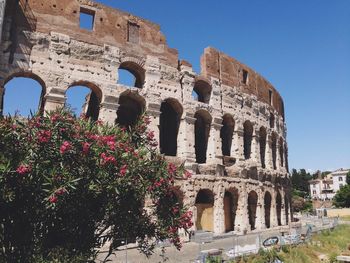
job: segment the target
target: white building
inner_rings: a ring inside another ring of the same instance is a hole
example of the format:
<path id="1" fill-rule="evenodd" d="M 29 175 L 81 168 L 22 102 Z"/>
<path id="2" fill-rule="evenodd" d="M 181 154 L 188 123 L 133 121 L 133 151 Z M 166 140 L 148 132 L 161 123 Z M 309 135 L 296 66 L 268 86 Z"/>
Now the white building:
<path id="1" fill-rule="evenodd" d="M 338 190 L 343 186 L 347 184 L 346 181 L 346 176 L 347 174 L 350 170 L 341 168 L 327 175 L 326 177 L 309 181 L 310 189 L 310 195 L 312 199 L 327 200 L 332 199 Z"/>

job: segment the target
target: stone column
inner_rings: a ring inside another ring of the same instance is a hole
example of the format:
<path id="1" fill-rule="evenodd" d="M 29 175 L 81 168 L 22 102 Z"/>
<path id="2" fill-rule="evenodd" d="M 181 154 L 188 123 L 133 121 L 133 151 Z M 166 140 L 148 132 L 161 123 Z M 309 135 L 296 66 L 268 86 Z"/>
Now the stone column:
<path id="1" fill-rule="evenodd" d="M 251 158 L 258 167 L 261 162 L 260 161 L 260 154 L 259 139 L 258 132 L 254 127 L 253 131 L 251 147 Z"/>
<path id="2" fill-rule="evenodd" d="M 0 43 L 1 45 L 2 35 L 2 30 L 4 22 L 5 11 L 6 5 L 6 0 L 0 0 Z"/>
<path id="3" fill-rule="evenodd" d="M 265 160 L 265 164 L 267 169 L 273 170 L 273 165 L 272 148 L 272 139 L 271 134 L 268 134 L 266 139 L 266 143 Z"/>
<path id="4" fill-rule="evenodd" d="M 160 132 L 159 128 L 160 116 L 161 112 L 160 111 L 160 106 L 159 104 L 151 103 L 149 103 L 146 112 L 150 119 L 150 123 L 148 126 L 149 129 L 154 132 L 154 137 L 157 141 L 158 143 L 157 148 L 159 151 L 159 140 Z"/>
<path id="5" fill-rule="evenodd" d="M 244 157 L 243 142 L 244 133 L 243 129 L 239 126 L 238 127 L 239 123 L 237 123 L 237 128 L 233 133 L 232 145 L 231 150 L 231 156 L 235 158 L 236 158 L 237 162 L 242 161 L 244 161 Z"/>
<path id="6" fill-rule="evenodd" d="M 222 119 L 220 118 L 214 118 L 210 128 L 210 132 L 208 140 L 207 155 L 207 163 L 213 164 L 222 164 L 222 160 L 218 157 L 220 156 L 221 144 L 220 132 L 222 125 Z"/>
<path id="7" fill-rule="evenodd" d="M 248 210 L 248 192 L 247 194 L 245 183 L 241 183 L 244 184 L 241 188 L 239 188 L 237 209 L 236 213 L 235 224 L 234 228 L 236 233 L 242 233 L 246 231 L 250 231 L 249 221 Z"/>
<path id="8" fill-rule="evenodd" d="M 65 105 L 66 98 L 65 93 L 65 91 L 58 88 L 52 88 L 44 97 L 45 104 L 44 105 L 44 111 L 53 111 L 57 109 L 58 108 L 63 108 Z"/>
<path id="9" fill-rule="evenodd" d="M 270 218 L 270 226 L 271 228 L 276 227 L 278 226 L 277 215 L 277 213 L 276 208 L 277 210 L 276 201 L 276 194 L 274 193 L 272 193 L 271 197 L 271 201 Z"/>
<path id="10" fill-rule="evenodd" d="M 196 159 L 194 146 L 195 144 L 195 124 L 196 120 L 193 116 L 193 115 L 186 112 L 185 112 L 183 117 L 181 118 L 178 136 L 178 144 L 177 153 L 178 157 L 180 157 L 185 158 L 188 162 L 193 163 L 194 163 Z"/>
<path id="11" fill-rule="evenodd" d="M 149 90 L 153 90 L 156 88 L 157 84 L 159 81 L 161 76 L 160 69 L 159 58 L 148 55 L 146 60 L 145 63 L 145 80 L 143 88 L 144 92 L 148 92 Z"/>
<path id="12" fill-rule="evenodd" d="M 265 219 L 264 202 L 264 198 L 263 193 L 260 188 L 257 191 L 258 196 L 256 212 L 255 228 L 258 230 L 261 230 L 266 228 L 265 225 Z"/>
<path id="13" fill-rule="evenodd" d="M 217 185 L 214 189 L 215 193 L 214 194 L 215 197 L 214 202 L 214 211 L 213 220 L 214 218 L 213 226 L 214 230 L 213 228 L 215 234 L 220 234 L 225 233 L 225 225 L 224 206 L 224 194 L 225 190 L 224 189 L 221 185 Z"/>
<path id="14" fill-rule="evenodd" d="M 279 170 L 282 168 L 281 165 L 280 150 L 279 152 L 280 143 L 278 138 L 276 141 L 276 169 Z"/>
<path id="15" fill-rule="evenodd" d="M 119 107 L 118 101 L 119 99 L 118 97 L 109 95 L 105 95 L 102 102 L 100 103 L 99 118 L 100 119 L 104 122 L 105 122 L 111 125 L 114 125 L 117 118 L 117 111 Z"/>
<path id="16" fill-rule="evenodd" d="M 286 225 L 286 220 L 285 205 L 285 193 L 282 191 L 280 192 L 281 196 L 281 200 L 282 198 L 281 202 L 282 206 L 281 204 L 281 224 L 282 226 Z"/>

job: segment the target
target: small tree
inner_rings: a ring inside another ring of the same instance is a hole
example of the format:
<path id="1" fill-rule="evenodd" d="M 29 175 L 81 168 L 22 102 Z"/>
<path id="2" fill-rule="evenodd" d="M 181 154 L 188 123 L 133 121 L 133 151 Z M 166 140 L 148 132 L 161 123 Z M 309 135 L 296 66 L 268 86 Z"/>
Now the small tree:
<path id="1" fill-rule="evenodd" d="M 350 185 L 346 185 L 342 187 L 341 187 L 337 192 L 333 199 L 333 204 L 337 207 L 343 208 L 344 207 L 350 207 Z"/>
<path id="2" fill-rule="evenodd" d="M 152 253 L 156 240 L 170 239 L 177 248 L 181 247 L 178 231 L 181 227 L 186 230 L 192 226 L 191 213 L 179 204 L 172 191 L 175 179 L 186 179 L 190 174 L 182 168 L 168 163 L 156 152 L 154 136 L 152 132 L 147 131 L 147 118 L 143 118 L 134 128 L 128 131 L 117 126 L 105 125 L 99 122 L 95 123 L 83 118 L 77 119 L 65 111 L 55 111 L 44 117 L 38 116 L 33 117 L 24 122 L 11 118 L 0 119 L 0 262 L 43 262 L 57 260 L 54 262 L 86 262 L 97 257 L 99 248 L 110 241 L 110 252 L 121 244 L 120 240 L 138 241 L 139 247 L 146 254 Z"/>

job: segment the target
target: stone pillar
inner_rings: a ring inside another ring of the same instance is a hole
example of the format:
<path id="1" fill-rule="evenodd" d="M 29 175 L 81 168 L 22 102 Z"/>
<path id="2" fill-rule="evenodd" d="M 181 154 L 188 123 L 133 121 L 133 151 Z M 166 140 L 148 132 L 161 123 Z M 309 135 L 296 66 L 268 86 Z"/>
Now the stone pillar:
<path id="1" fill-rule="evenodd" d="M 47 93 L 44 97 L 45 102 L 44 107 L 44 111 L 46 112 L 53 111 L 59 108 L 63 108 L 65 105 L 66 98 L 65 93 L 65 91 L 57 88 L 52 88 L 49 93 Z"/>
<path id="2" fill-rule="evenodd" d="M 243 129 L 239 126 L 238 127 L 238 122 L 237 124 L 237 128 L 233 133 L 232 145 L 231 150 L 231 156 L 235 158 L 236 158 L 237 162 L 240 161 L 244 161 L 244 157 L 243 142 L 244 133 Z"/>
<path id="3" fill-rule="evenodd" d="M 236 233 L 243 233 L 247 231 L 250 231 L 249 221 L 248 208 L 248 193 L 247 193 L 245 185 L 243 185 L 243 186 L 239 191 L 238 201 L 234 228 Z"/>
<path id="4" fill-rule="evenodd" d="M 154 132 L 154 137 L 157 141 L 158 143 L 157 148 L 159 151 L 159 140 L 160 132 L 159 128 L 160 116 L 161 112 L 160 111 L 160 106 L 159 104 L 149 103 L 146 112 L 150 119 L 150 123 L 148 126 L 149 130 L 150 130 Z"/>
<path id="5" fill-rule="evenodd" d="M 193 115 L 185 112 L 183 117 L 181 118 L 178 136 L 178 144 L 177 153 L 178 157 L 180 157 L 185 158 L 188 162 L 193 163 L 194 163 L 196 159 L 195 152 L 195 124 L 196 120 L 193 116 Z"/>
<path id="6" fill-rule="evenodd" d="M 281 202 L 282 206 L 281 204 L 281 224 L 282 226 L 286 225 L 286 220 L 285 205 L 285 194 L 282 190 L 280 193 L 281 193 L 281 200 L 282 198 Z"/>
<path id="7" fill-rule="evenodd" d="M 145 64 L 145 80 L 143 90 L 144 88 L 144 92 L 146 92 L 153 89 L 153 90 L 156 88 L 157 84 L 159 81 L 161 76 L 160 69 L 159 59 L 156 57 L 155 57 L 148 55 Z M 156 137 L 159 138 L 159 137 L 160 136 Z"/>
<path id="8" fill-rule="evenodd" d="M 282 168 L 281 165 L 280 150 L 279 152 L 280 143 L 279 139 L 276 139 L 276 169 L 279 170 Z"/>
<path id="9" fill-rule="evenodd" d="M 219 158 L 221 149 L 221 143 L 220 132 L 222 125 L 222 119 L 220 118 L 214 118 L 210 128 L 210 132 L 208 140 L 207 155 L 207 163 L 212 164 L 221 164 L 222 160 Z"/>
<path id="10" fill-rule="evenodd" d="M 99 117 L 102 121 L 109 124 L 110 125 L 114 125 L 117 118 L 117 111 L 119 107 L 119 104 L 117 104 L 104 102 L 100 104 Z"/>
<path id="11" fill-rule="evenodd" d="M 2 30 L 4 22 L 5 11 L 6 5 L 6 0 L 0 0 L 0 44 L 1 46 L 2 34 Z"/>
<path id="12" fill-rule="evenodd" d="M 279 226 L 278 225 L 277 216 L 277 212 L 276 208 L 277 210 L 276 199 L 276 194 L 274 193 L 272 193 L 271 198 L 272 198 L 271 201 L 270 218 L 270 226 L 271 228 Z"/>
<path id="13" fill-rule="evenodd" d="M 260 166 L 261 162 L 260 161 L 260 154 L 259 139 L 258 132 L 254 127 L 253 131 L 251 147 L 251 158 L 256 165 L 259 166 Z"/>
<path id="14" fill-rule="evenodd" d="M 223 187 L 219 185 L 217 185 L 214 189 L 215 193 L 214 194 L 215 199 L 214 200 L 214 209 L 213 214 L 214 212 L 213 219 L 214 219 L 213 226 L 214 230 L 213 228 L 215 234 L 221 234 L 225 233 L 225 225 L 224 206 L 224 193 L 225 191 Z"/>
<path id="15" fill-rule="evenodd" d="M 264 198 L 263 193 L 260 188 L 257 191 L 258 196 L 256 212 L 255 228 L 258 230 L 261 230 L 266 228 L 265 223 L 265 217 L 264 202 Z"/>

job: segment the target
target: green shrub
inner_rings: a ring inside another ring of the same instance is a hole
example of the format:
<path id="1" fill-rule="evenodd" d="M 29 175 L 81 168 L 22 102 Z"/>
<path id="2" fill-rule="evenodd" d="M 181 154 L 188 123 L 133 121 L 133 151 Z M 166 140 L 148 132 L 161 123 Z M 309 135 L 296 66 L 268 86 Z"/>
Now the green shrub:
<path id="1" fill-rule="evenodd" d="M 184 169 L 168 163 L 157 152 L 153 133 L 147 130 L 147 118 L 145 117 L 129 131 L 123 128 L 105 125 L 99 122 L 95 123 L 83 118 L 77 119 L 66 111 L 55 111 L 44 117 L 35 116 L 24 122 L 8 117 L 0 119 L 0 258 L 5 262 L 37 262 L 40 260 L 58 262 L 85 262 L 96 257 L 100 247 L 110 241 L 110 252 L 121 244 L 124 238 L 129 242 L 138 241 L 141 250 L 146 254 L 151 252 L 157 240 L 170 239 L 179 249 L 181 245 L 178 234 L 179 227 L 187 229 L 192 225 L 190 212 L 180 206 L 172 191 L 176 177 L 190 176 Z M 145 197 L 151 205 L 147 211 L 144 207 Z"/>

